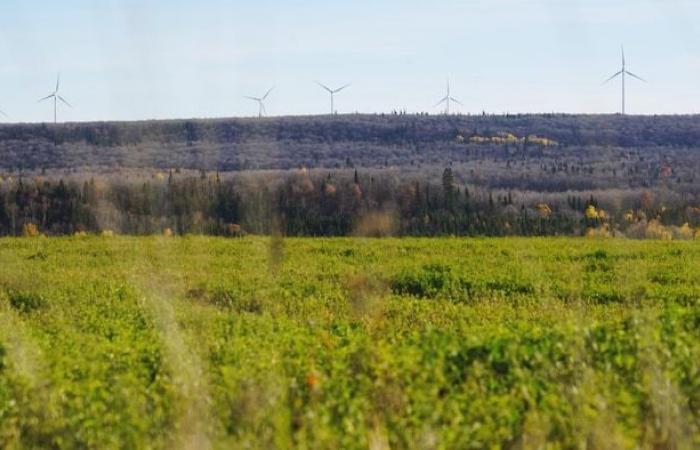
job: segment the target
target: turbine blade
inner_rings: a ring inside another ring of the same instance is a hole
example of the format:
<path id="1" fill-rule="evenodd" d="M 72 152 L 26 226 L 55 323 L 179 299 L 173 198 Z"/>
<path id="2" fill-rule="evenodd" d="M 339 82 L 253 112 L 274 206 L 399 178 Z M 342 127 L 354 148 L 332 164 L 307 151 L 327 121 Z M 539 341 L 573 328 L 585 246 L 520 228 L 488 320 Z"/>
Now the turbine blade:
<path id="1" fill-rule="evenodd" d="M 246 96 L 243 97 L 254 101 L 259 101 L 257 102 L 261 101 L 261 99 L 256 97 Z"/>
<path id="2" fill-rule="evenodd" d="M 340 88 L 339 88 L 332 92 L 334 93 L 337 93 L 345 89 L 351 85 L 352 84 L 347 84 L 345 85 Z"/>
<path id="3" fill-rule="evenodd" d="M 625 46 L 621 45 L 621 49 L 622 61 L 623 67 L 625 64 L 625 58 L 624 47 Z"/>
<path id="4" fill-rule="evenodd" d="M 621 70 L 613 75 L 602 83 L 602 85 L 603 85 L 609 82 L 615 78 L 623 73 L 623 71 Z"/>
<path id="5" fill-rule="evenodd" d="M 68 106 L 72 108 L 72 105 L 65 100 L 64 98 L 59 95 L 57 95 L 57 98 L 62 102 Z"/>
<path id="6" fill-rule="evenodd" d="M 58 73 L 57 78 L 56 87 L 54 93 L 57 93 L 59 91 L 60 83 L 60 73 Z"/>
<path id="7" fill-rule="evenodd" d="M 4 111 L 0 110 L 0 115 L 4 116 L 5 117 L 9 117 Z"/>
<path id="8" fill-rule="evenodd" d="M 433 106 L 436 107 L 445 102 L 448 100 L 448 97 L 446 97 L 442 99 Z"/>
<path id="9" fill-rule="evenodd" d="M 330 88 L 323 84 L 317 81 L 316 82 L 317 84 L 327 91 L 332 94 L 333 92 Z"/>
<path id="10" fill-rule="evenodd" d="M 638 76 L 633 73 L 626 70 L 625 69 L 625 73 L 630 76 L 644 82 L 648 82 L 646 80 Z"/>
<path id="11" fill-rule="evenodd" d="M 38 100 L 37 102 L 41 102 L 49 99 L 55 96 L 55 94 L 51 94 L 47 96 Z"/>
<path id="12" fill-rule="evenodd" d="M 262 100 L 265 100 L 269 95 L 275 88 L 274 86 L 268 90 L 262 98 Z"/>
<path id="13" fill-rule="evenodd" d="M 458 100 L 452 97 L 450 97 L 450 100 L 460 105 L 464 106 L 464 104 Z"/>
<path id="14" fill-rule="evenodd" d="M 260 104 L 263 114 L 265 115 L 267 114 L 266 109 L 263 102 L 260 102 Z"/>

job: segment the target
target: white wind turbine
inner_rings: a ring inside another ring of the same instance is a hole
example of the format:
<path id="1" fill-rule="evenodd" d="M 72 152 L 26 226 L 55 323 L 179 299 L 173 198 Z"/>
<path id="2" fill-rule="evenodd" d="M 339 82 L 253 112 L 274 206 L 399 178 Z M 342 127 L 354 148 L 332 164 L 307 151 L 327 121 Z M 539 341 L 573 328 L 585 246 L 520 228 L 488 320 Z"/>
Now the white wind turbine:
<path id="1" fill-rule="evenodd" d="M 269 95 L 275 88 L 273 87 L 266 92 L 264 96 L 260 97 L 245 96 L 245 98 L 258 102 L 259 106 L 259 116 L 257 117 L 263 117 L 264 114 L 266 114 L 266 110 L 264 104 L 264 102 Z"/>
<path id="2" fill-rule="evenodd" d="M 337 89 L 332 89 L 321 83 L 317 81 L 316 83 L 320 86 L 330 94 L 330 101 L 331 115 L 335 114 L 334 103 L 334 98 L 335 94 L 336 94 L 350 86 L 350 84 L 347 84 Z"/>
<path id="3" fill-rule="evenodd" d="M 454 102 L 460 105 L 464 105 L 459 101 L 451 96 L 449 78 L 447 81 L 447 87 L 446 96 L 433 106 L 436 107 L 440 105 L 440 104 L 445 103 L 446 105 L 445 114 L 448 115 L 450 114 L 450 102 Z"/>
<path id="4" fill-rule="evenodd" d="M 60 72 L 57 77 L 57 80 L 55 89 L 52 93 L 38 101 L 41 102 L 46 100 L 53 99 L 54 105 L 54 124 L 58 123 L 57 122 L 57 103 L 59 100 L 69 107 L 72 107 L 65 99 L 58 94 L 60 85 Z"/>
<path id="5" fill-rule="evenodd" d="M 628 75 L 641 81 L 645 82 L 647 81 L 631 72 L 626 69 L 626 62 L 625 57 L 624 48 L 625 47 L 621 46 L 621 50 L 622 64 L 621 70 L 616 73 L 606 80 L 603 84 L 606 84 L 615 78 L 621 75 L 622 87 L 622 115 L 626 114 L 626 87 L 625 83 L 626 75 Z"/>

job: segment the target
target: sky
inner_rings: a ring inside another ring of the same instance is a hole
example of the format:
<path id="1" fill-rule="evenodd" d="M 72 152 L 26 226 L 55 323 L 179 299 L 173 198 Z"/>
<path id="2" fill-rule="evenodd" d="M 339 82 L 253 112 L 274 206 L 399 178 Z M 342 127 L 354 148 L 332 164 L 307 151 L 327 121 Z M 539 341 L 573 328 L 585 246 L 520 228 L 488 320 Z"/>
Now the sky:
<path id="1" fill-rule="evenodd" d="M 53 120 L 53 105 L 36 101 L 52 92 L 58 72 L 62 73 L 60 93 L 73 107 L 59 107 L 59 121 L 127 120 L 256 116 L 259 107 L 243 96 L 261 96 L 274 85 L 265 107 L 270 115 L 296 115 L 329 113 L 329 97 L 314 81 L 337 87 L 349 83 L 353 84 L 335 98 L 338 113 L 441 112 L 434 104 L 445 95 L 446 81 L 449 77 L 453 96 L 464 104 L 454 109 L 463 113 L 612 113 L 620 110 L 620 82 L 601 83 L 620 68 L 620 46 L 624 43 L 628 69 L 649 82 L 628 81 L 627 111 L 631 114 L 700 113 L 700 1 L 696 0 L 303 0 L 50 0 L 1 0 L 0 5 L 0 107 L 7 115 L 0 122 L 40 122 Z"/>

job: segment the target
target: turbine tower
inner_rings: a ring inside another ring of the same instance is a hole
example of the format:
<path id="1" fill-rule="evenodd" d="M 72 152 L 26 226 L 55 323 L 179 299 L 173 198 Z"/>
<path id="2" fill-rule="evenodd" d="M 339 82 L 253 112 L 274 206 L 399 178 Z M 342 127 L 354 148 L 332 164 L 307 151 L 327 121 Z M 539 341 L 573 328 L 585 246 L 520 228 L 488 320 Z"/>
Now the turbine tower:
<path id="1" fill-rule="evenodd" d="M 245 98 L 258 102 L 259 106 L 259 116 L 257 117 L 263 117 L 264 114 L 266 114 L 266 110 L 264 104 L 264 102 L 269 95 L 275 88 L 273 87 L 266 92 L 264 96 L 260 97 L 245 96 Z"/>
<path id="2" fill-rule="evenodd" d="M 624 48 L 625 47 L 621 46 L 621 53 L 622 63 L 621 70 L 616 73 L 606 80 L 603 84 L 606 84 L 617 77 L 621 75 L 622 87 L 622 115 L 626 115 L 626 74 L 641 81 L 645 82 L 647 81 L 631 72 L 626 69 L 626 62 L 625 57 Z"/>
<path id="3" fill-rule="evenodd" d="M 440 104 L 445 103 L 446 105 L 445 114 L 448 115 L 450 114 L 450 102 L 454 102 L 460 105 L 464 105 L 461 102 L 451 96 L 449 78 L 447 81 L 447 85 L 446 96 L 433 106 L 436 107 L 440 105 Z"/>
<path id="4" fill-rule="evenodd" d="M 57 103 L 59 100 L 68 106 L 72 107 L 65 99 L 58 94 L 60 85 L 60 72 L 57 77 L 57 80 L 55 89 L 52 93 L 45 97 L 39 100 L 39 102 L 45 101 L 53 98 L 54 106 L 54 124 L 58 123 L 57 122 Z"/>
<path id="5" fill-rule="evenodd" d="M 335 114 L 334 103 L 334 95 L 345 89 L 351 85 L 347 84 L 339 88 L 334 90 L 321 83 L 317 81 L 316 83 L 320 86 L 330 94 L 330 106 L 331 110 L 330 114 L 333 115 Z"/>

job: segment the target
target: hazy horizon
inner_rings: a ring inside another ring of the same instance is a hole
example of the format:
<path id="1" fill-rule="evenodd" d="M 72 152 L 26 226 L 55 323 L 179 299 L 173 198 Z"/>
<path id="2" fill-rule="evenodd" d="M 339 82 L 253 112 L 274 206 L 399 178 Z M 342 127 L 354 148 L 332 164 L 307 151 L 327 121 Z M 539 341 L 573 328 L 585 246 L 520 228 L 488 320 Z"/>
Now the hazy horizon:
<path id="1" fill-rule="evenodd" d="M 114 123 L 198 121 L 254 120 L 298 119 L 311 118 L 320 118 L 329 117 L 328 113 L 320 114 L 296 114 L 270 115 L 259 118 L 256 114 L 221 116 L 191 116 L 156 118 L 110 119 L 61 120 L 60 113 L 58 125 L 67 124 Z M 642 117 L 692 117 L 700 115 L 700 113 L 630 114 L 621 115 L 620 113 L 572 113 L 556 112 L 520 112 L 486 113 L 487 116 L 547 116 L 551 115 L 581 117 L 587 116 L 594 117 L 599 116 L 622 117 L 632 119 Z M 386 116 L 445 117 L 444 113 L 438 111 L 427 114 L 419 112 L 409 112 L 403 115 L 399 113 L 387 112 L 376 112 L 338 113 L 334 117 L 373 116 Z M 0 121 L 0 126 L 17 125 L 53 125 L 53 115 L 45 120 L 37 121 L 15 121 L 7 117 Z M 483 115 L 469 112 L 461 113 L 450 113 L 450 117 L 478 117 Z"/>
<path id="2" fill-rule="evenodd" d="M 338 5 L 316 1 L 261 1 L 251 5 L 214 0 L 204 0 L 195 4 L 179 1 L 106 1 L 96 4 L 83 0 L 69 0 L 61 3 L 6 1 L 0 7 L 0 51 L 5 57 L 0 69 L 0 108 L 10 116 L 0 122 L 52 122 L 52 105 L 36 102 L 52 92 L 58 71 L 62 74 L 61 93 L 75 108 L 59 107 L 59 121 L 120 121 L 257 116 L 257 105 L 243 96 L 259 96 L 276 86 L 265 105 L 270 116 L 320 115 L 329 112 L 328 95 L 315 84 L 316 79 L 333 87 L 353 83 L 335 98 L 338 113 L 441 112 L 434 104 L 445 95 L 445 79 L 450 77 L 453 95 L 466 106 L 454 106 L 454 113 L 525 113 L 610 114 L 620 110 L 620 81 L 600 84 L 620 68 L 620 43 L 625 45 L 628 68 L 650 82 L 628 81 L 628 114 L 693 114 L 700 111 L 700 28 L 692 21 L 700 12 L 700 3 L 687 0 L 593 1 L 516 0 L 474 1 L 437 0 L 428 5 L 414 0 L 371 2 L 364 0 Z"/>

